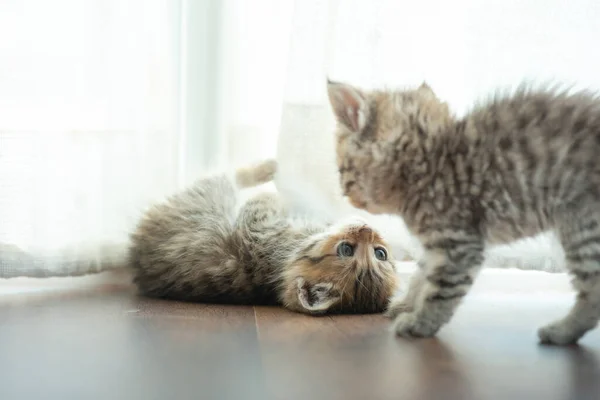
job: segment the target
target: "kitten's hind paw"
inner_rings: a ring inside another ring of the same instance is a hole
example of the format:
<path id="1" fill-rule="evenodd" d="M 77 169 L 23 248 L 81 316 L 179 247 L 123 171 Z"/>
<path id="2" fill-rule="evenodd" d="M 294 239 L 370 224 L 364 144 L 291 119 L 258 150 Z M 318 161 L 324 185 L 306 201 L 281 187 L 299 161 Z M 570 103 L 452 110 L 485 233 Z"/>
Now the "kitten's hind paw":
<path id="1" fill-rule="evenodd" d="M 542 327 L 538 331 L 538 336 L 542 344 L 561 345 L 575 344 L 582 335 L 569 325 L 562 321 L 559 321 Z"/>
<path id="2" fill-rule="evenodd" d="M 394 323 L 394 329 L 397 335 L 403 337 L 414 337 L 425 338 L 434 336 L 439 329 L 439 325 L 432 323 L 429 321 L 423 321 L 417 318 L 415 314 L 411 312 L 401 314 L 397 317 Z"/>
<path id="3" fill-rule="evenodd" d="M 396 301 L 392 301 L 389 305 L 387 309 L 384 314 L 387 318 L 394 319 L 401 314 L 405 313 L 409 313 L 413 311 L 413 307 L 408 303 L 401 300 Z"/>

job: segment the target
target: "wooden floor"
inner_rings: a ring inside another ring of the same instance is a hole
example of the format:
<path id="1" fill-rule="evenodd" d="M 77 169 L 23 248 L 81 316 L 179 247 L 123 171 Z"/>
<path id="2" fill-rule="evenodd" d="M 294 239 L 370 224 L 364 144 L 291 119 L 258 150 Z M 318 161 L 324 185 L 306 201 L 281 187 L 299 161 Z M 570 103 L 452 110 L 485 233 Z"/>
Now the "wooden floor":
<path id="1" fill-rule="evenodd" d="M 533 296 L 469 296 L 453 321 L 434 339 L 412 341 L 396 338 L 389 330 L 390 322 L 380 316 L 311 317 L 290 313 L 278 308 L 206 305 L 161 301 L 137 297 L 130 288 L 117 285 L 101 285 L 92 289 L 63 289 L 50 292 L 34 291 L 28 294 L 0 295 L 0 400 L 53 399 L 286 399 L 362 399 L 600 399 L 600 334 L 597 330 L 585 337 L 580 346 L 565 348 L 544 347 L 537 344 L 535 330 L 537 326 L 558 316 L 570 306 L 564 299 L 548 302 Z"/>

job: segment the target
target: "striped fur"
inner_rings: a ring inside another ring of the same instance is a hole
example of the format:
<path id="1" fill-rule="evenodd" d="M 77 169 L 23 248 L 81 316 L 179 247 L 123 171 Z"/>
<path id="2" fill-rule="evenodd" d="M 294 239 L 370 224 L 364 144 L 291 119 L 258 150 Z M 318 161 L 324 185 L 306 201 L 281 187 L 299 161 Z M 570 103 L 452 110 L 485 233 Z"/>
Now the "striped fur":
<path id="1" fill-rule="evenodd" d="M 342 312 L 366 313 L 384 311 L 396 287 L 393 259 L 391 255 L 385 262 L 374 258 L 375 248 L 387 246 L 379 234 L 362 222 L 350 221 L 331 226 L 290 216 L 282 201 L 276 193 L 262 192 L 243 202 L 239 189 L 263 183 L 272 179 L 276 171 L 276 163 L 270 160 L 250 167 L 238 169 L 231 178 L 224 174 L 201 179 L 196 184 L 148 210 L 131 236 L 130 262 L 135 272 L 134 280 L 143 295 L 189 301 L 247 304 L 282 304 L 290 310 L 311 314 Z M 336 250 L 341 241 L 350 242 L 357 248 L 353 257 L 338 257 Z"/>
<path id="2" fill-rule="evenodd" d="M 553 89 L 534 89 L 523 87 L 511 94 L 499 95 L 476 107 L 462 119 L 455 118 L 426 84 L 414 90 L 392 91 L 364 91 L 342 83 L 328 82 L 328 90 L 331 104 L 338 121 L 336 152 L 341 186 L 353 204 L 373 213 L 390 213 L 402 216 L 413 234 L 423 243 L 425 250 L 419 271 L 412 279 L 406 298 L 392 301 L 387 314 L 396 318 L 395 329 L 400 336 L 433 336 L 450 319 L 461 300 L 468 292 L 482 263 L 485 245 L 505 243 L 555 229 L 564 248 L 574 287 L 578 292 L 576 304 L 566 317 L 539 330 L 540 341 L 547 343 L 563 344 L 576 342 L 583 334 L 596 326 L 600 315 L 600 135 L 600 99 L 585 92 L 570 94 Z"/>

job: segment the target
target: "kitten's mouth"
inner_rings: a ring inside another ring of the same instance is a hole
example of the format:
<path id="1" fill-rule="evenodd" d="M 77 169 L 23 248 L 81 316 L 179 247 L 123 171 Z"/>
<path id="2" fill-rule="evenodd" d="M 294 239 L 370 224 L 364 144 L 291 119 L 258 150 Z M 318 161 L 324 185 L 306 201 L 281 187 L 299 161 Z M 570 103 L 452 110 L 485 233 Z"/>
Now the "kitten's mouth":
<path id="1" fill-rule="evenodd" d="M 389 214 L 389 211 L 384 209 L 385 208 L 380 207 L 373 203 L 370 203 L 368 206 L 366 202 L 365 204 L 365 208 L 362 208 L 371 214 L 376 215 L 385 214 Z"/>
<path id="2" fill-rule="evenodd" d="M 367 203 L 363 201 L 359 201 L 354 199 L 354 198 L 348 196 L 347 198 L 352 206 L 359 209 L 367 210 Z"/>
<path id="3" fill-rule="evenodd" d="M 371 214 L 386 214 L 387 212 L 381 208 L 376 206 L 376 204 L 367 202 L 368 201 L 360 200 L 356 199 L 350 196 L 346 196 L 350 204 L 355 208 L 369 212 Z"/>

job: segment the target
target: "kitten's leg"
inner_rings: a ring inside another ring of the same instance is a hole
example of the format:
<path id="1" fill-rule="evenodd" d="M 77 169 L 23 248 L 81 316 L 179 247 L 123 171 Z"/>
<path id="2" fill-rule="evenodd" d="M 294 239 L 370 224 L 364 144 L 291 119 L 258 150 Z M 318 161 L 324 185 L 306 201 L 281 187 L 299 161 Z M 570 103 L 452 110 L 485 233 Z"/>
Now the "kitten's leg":
<path id="1" fill-rule="evenodd" d="M 472 285 L 475 277 L 483 261 L 484 244 L 481 237 L 477 235 L 459 234 L 453 230 L 451 235 L 440 237 L 439 233 L 434 237 L 424 241 L 426 251 L 421 262 L 424 279 L 421 285 L 415 285 L 413 290 L 417 291 L 409 295 L 414 297 L 413 311 L 401 313 L 395 320 L 395 330 L 398 335 L 403 336 L 430 337 L 436 334 L 439 329 L 452 318 L 455 310 Z M 393 303 L 390 308 L 398 308 Z"/>
<path id="2" fill-rule="evenodd" d="M 426 277 L 420 264 L 419 267 L 410 278 L 409 286 L 406 293 L 398 297 L 392 299 L 385 314 L 388 318 L 396 318 L 399 314 L 413 311 L 417 296 L 426 281 Z"/>
<path id="3" fill-rule="evenodd" d="M 238 218 L 238 224 L 245 225 L 257 226 L 259 225 L 268 226 L 279 223 L 286 218 L 287 212 L 285 207 L 280 197 L 277 193 L 269 192 L 263 192 L 251 198 L 241 207 Z"/>
<path id="4" fill-rule="evenodd" d="M 573 221 L 566 227 L 559 228 L 559 236 L 564 247 L 568 267 L 573 277 L 572 283 L 577 292 L 576 303 L 565 317 L 539 329 L 538 335 L 542 343 L 562 345 L 574 343 L 588 331 L 596 327 L 600 316 L 600 224 L 597 220 L 588 218 Z"/>

